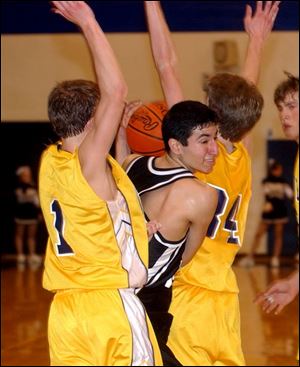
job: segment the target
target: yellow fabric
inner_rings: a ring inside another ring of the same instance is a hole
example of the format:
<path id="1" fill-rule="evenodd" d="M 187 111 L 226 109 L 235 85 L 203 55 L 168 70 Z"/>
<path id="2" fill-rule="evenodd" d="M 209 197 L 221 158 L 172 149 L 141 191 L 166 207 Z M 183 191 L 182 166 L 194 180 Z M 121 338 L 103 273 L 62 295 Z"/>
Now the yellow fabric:
<path id="1" fill-rule="evenodd" d="M 199 179 L 226 191 L 226 195 L 222 190 L 223 197 L 228 196 L 228 202 L 223 210 L 223 214 L 218 217 L 220 221 L 214 238 L 210 238 L 206 237 L 200 248 L 190 263 L 185 266 L 176 274 L 174 288 L 178 282 L 186 283 L 217 291 L 238 292 L 238 288 L 235 275 L 231 267 L 236 254 L 239 250 L 243 241 L 246 224 L 247 213 L 251 194 L 251 163 L 249 155 L 242 143 L 236 144 L 236 149 L 232 154 L 228 154 L 223 145 L 219 143 L 219 155 L 215 166 L 212 173 L 205 175 L 201 173 L 195 174 Z M 232 233 L 226 229 L 230 217 L 230 212 L 239 196 L 240 196 L 240 202 L 236 213 L 232 218 L 238 222 L 237 230 Z M 238 243 L 229 243 L 234 239 Z"/>
<path id="2" fill-rule="evenodd" d="M 298 225 L 299 223 L 299 150 L 298 150 L 295 163 L 294 172 L 294 204 L 296 212 L 297 219 Z"/>
<path id="3" fill-rule="evenodd" d="M 128 366 L 132 365 L 132 356 L 133 342 L 132 335 L 128 319 L 124 310 L 124 306 L 117 290 L 92 290 L 88 291 L 80 290 L 60 292 L 56 294 L 50 308 L 48 334 L 51 365 L 56 366 Z M 153 349 L 154 360 L 156 366 L 162 366 L 162 362 L 159 350 L 151 324 L 147 317 L 147 322 L 148 330 Z"/>
<path id="4" fill-rule="evenodd" d="M 219 155 L 212 173 L 208 175 L 197 173 L 198 178 L 225 191 L 221 191 L 224 205 L 218 218 L 219 225 L 214 227 L 213 238 L 206 237 L 200 248 L 191 261 L 177 272 L 173 286 L 172 300 L 170 310 L 174 317 L 168 341 L 168 345 L 172 350 L 178 360 L 184 365 L 245 365 L 241 348 L 240 333 L 240 321 L 238 301 L 238 287 L 235 275 L 231 267 L 236 254 L 240 248 L 243 240 L 246 223 L 247 212 L 251 195 L 251 163 L 249 155 L 242 143 L 236 144 L 236 149 L 232 154 L 228 154 L 222 144 L 219 143 Z M 229 219 L 236 219 L 238 225 L 233 232 L 226 230 L 232 223 Z M 232 212 L 232 208 L 236 208 L 236 212 Z"/>
<path id="5" fill-rule="evenodd" d="M 211 366 L 232 365 L 241 366 L 245 365 L 244 359 L 241 346 L 240 329 L 240 315 L 239 310 L 238 295 L 234 293 L 220 293 L 189 285 L 182 284 L 173 290 L 173 296 L 180 307 L 176 307 L 176 313 L 172 323 L 171 332 L 169 338 L 168 345 L 175 354 L 177 359 L 185 366 Z"/>
<path id="6" fill-rule="evenodd" d="M 298 237 L 299 235 L 299 149 L 296 156 L 296 159 L 294 169 L 294 205 L 296 212 L 297 221 L 298 225 Z M 296 357 L 299 362 L 299 346 L 298 348 L 297 357 Z"/>
<path id="7" fill-rule="evenodd" d="M 39 177 L 39 190 L 41 205 L 49 236 L 46 254 L 43 282 L 44 289 L 52 290 L 78 288 L 84 289 L 113 288 L 128 288 L 128 275 L 121 263 L 121 255 L 116 239 L 113 225 L 106 202 L 98 197 L 87 183 L 81 172 L 77 151 L 73 154 L 58 150 L 56 145 L 52 145 L 42 155 Z M 124 196 L 127 202 L 133 228 L 133 235 L 139 256 L 147 268 L 148 264 L 148 241 L 144 217 L 133 185 L 123 170 L 110 156 L 108 159 L 118 188 Z M 62 254 L 62 238 L 58 236 L 58 231 L 54 224 L 57 219 L 57 213 L 52 213 L 51 204 L 55 198 L 59 202 L 63 216 L 63 238 L 71 248 L 67 254 Z"/>
<path id="8" fill-rule="evenodd" d="M 125 310 L 117 288 L 129 288 L 128 273 L 122 266 L 121 252 L 116 239 L 114 228 L 106 202 L 100 199 L 87 183 L 81 172 L 77 151 L 73 154 L 57 149 L 57 145 L 50 145 L 42 155 L 39 176 L 39 190 L 41 206 L 49 235 L 43 278 L 43 287 L 51 291 L 57 292 L 51 305 L 48 327 L 48 335 L 52 365 L 109 365 L 113 366 L 130 365 L 133 357 L 133 333 L 128 321 L 130 316 Z M 118 189 L 123 195 L 127 203 L 133 231 L 133 236 L 139 257 L 144 265 L 148 267 L 148 240 L 144 216 L 134 187 L 124 171 L 110 155 L 108 159 Z M 155 358 L 156 365 L 162 365 L 159 348 L 149 320 L 147 333 L 142 340 L 149 338 Z M 140 347 L 138 342 L 135 346 Z M 135 312 L 134 307 L 131 312 Z"/>

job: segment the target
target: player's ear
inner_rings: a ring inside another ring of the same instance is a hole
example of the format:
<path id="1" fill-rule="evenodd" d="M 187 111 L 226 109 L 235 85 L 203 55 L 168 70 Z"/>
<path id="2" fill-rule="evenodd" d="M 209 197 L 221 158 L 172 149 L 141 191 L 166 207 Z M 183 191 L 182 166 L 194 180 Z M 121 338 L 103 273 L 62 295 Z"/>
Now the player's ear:
<path id="1" fill-rule="evenodd" d="M 179 155 L 177 154 L 181 154 L 181 145 L 176 139 L 172 138 L 170 140 L 169 138 L 168 144 L 170 148 L 171 152 L 174 152 L 172 153 Z"/>

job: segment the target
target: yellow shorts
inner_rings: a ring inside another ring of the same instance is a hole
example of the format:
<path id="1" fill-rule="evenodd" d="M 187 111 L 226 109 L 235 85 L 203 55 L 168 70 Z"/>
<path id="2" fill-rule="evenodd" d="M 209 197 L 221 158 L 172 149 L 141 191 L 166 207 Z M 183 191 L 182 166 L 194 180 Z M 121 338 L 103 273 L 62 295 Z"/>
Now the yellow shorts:
<path id="1" fill-rule="evenodd" d="M 152 327 L 141 303 L 133 291 L 128 289 L 110 290 L 74 290 L 58 292 L 54 297 L 50 310 L 48 326 L 48 335 L 51 365 L 68 366 L 86 366 L 90 365 L 97 366 L 153 366 L 162 365 L 161 357 L 155 336 Z"/>
<path id="2" fill-rule="evenodd" d="M 238 294 L 212 291 L 202 288 L 188 285 L 177 284 L 173 291 L 173 296 L 170 311 L 174 318 L 172 323 L 168 341 L 168 345 L 182 365 L 201 366 L 216 366 L 233 365 L 244 366 L 245 362 L 241 346 L 240 327 L 240 318 Z"/>

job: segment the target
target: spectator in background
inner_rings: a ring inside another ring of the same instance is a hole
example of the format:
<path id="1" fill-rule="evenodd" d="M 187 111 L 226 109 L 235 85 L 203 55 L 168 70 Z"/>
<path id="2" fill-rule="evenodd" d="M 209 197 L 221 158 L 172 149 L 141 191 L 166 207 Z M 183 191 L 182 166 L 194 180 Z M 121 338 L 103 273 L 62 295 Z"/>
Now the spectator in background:
<path id="1" fill-rule="evenodd" d="M 38 226 L 39 212 L 40 214 L 38 193 L 35 184 L 33 180 L 32 171 L 29 166 L 21 166 L 15 171 L 18 179 L 18 183 L 15 190 L 15 213 L 14 217 L 15 225 L 15 243 L 17 255 L 17 264 L 21 266 L 25 264 L 26 260 L 24 245 L 27 239 L 28 251 L 28 263 L 32 266 L 36 266 L 41 264 L 41 256 L 37 255 L 36 250 L 36 239 Z"/>
<path id="2" fill-rule="evenodd" d="M 250 267 L 255 265 L 255 261 L 254 256 L 260 244 L 260 240 L 269 228 L 270 226 L 274 226 L 274 244 L 271 262 L 272 267 L 280 267 L 280 260 L 279 258 L 282 250 L 284 227 L 289 220 L 286 199 L 293 199 L 293 191 L 292 189 L 283 176 L 283 167 L 278 161 L 271 160 L 269 165 L 267 177 L 263 179 L 264 204 L 260 222 L 250 250 L 250 253 L 239 261 L 240 266 Z"/>

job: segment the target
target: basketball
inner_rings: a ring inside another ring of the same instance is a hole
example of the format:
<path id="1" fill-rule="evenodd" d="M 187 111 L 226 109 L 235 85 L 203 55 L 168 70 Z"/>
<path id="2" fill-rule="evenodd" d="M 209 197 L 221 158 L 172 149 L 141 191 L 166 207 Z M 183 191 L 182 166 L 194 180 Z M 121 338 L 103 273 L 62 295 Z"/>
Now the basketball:
<path id="1" fill-rule="evenodd" d="M 149 156 L 160 156 L 164 154 L 164 146 L 161 129 L 162 120 L 167 111 L 167 107 L 166 103 L 162 101 L 145 104 L 138 108 L 130 118 L 127 128 L 127 140 L 130 148 L 133 153 Z"/>

